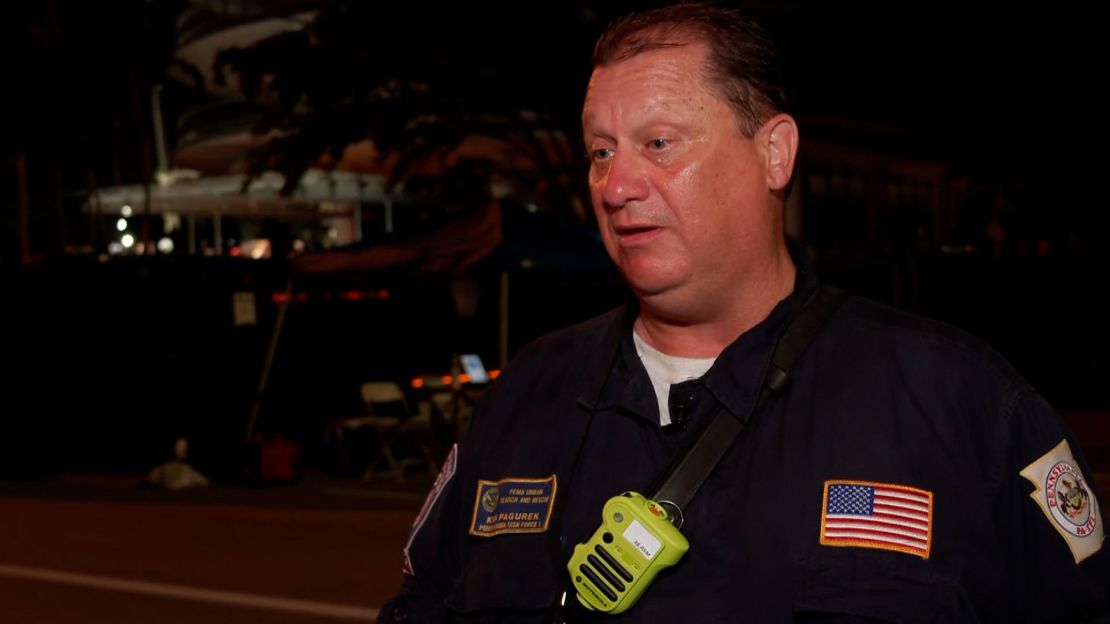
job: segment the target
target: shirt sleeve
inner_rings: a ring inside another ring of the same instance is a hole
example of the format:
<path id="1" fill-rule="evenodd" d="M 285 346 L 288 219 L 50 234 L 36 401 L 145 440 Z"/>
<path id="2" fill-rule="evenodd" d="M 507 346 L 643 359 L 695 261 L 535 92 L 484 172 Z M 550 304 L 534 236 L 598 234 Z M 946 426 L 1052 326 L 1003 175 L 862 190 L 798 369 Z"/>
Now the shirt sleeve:
<path id="1" fill-rule="evenodd" d="M 436 480 L 415 520 L 403 552 L 403 565 L 404 579 L 401 591 L 383 606 L 380 616 L 380 622 L 417 622 L 433 624 L 452 622 L 451 615 L 443 601 L 458 571 L 456 540 L 458 535 L 457 518 L 455 512 L 457 497 L 457 466 L 458 444 L 450 452 Z"/>
<path id="2" fill-rule="evenodd" d="M 1030 392 L 1014 401 L 1008 424 L 1010 436 L 998 435 L 998 441 L 1007 446 L 999 450 L 1001 472 L 994 508 L 1006 569 L 997 571 L 1009 579 L 1009 590 L 1004 600 L 1014 622 L 1110 622 L 1110 557 L 1104 544 L 1105 531 L 1102 499 L 1079 446 L 1054 409 L 1039 395 Z"/>

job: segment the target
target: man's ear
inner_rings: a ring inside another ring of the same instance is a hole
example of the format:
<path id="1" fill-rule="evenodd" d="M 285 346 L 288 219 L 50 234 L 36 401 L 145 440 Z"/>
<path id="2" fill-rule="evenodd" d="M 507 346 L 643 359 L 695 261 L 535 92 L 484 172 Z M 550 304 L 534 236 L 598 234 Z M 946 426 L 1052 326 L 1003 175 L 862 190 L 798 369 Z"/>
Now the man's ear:
<path id="1" fill-rule="evenodd" d="M 799 135 L 796 122 L 789 114 L 780 113 L 767 120 L 759 130 L 760 143 L 764 149 L 766 161 L 767 183 L 770 190 L 777 191 L 784 189 L 788 184 L 792 175 L 799 142 Z"/>

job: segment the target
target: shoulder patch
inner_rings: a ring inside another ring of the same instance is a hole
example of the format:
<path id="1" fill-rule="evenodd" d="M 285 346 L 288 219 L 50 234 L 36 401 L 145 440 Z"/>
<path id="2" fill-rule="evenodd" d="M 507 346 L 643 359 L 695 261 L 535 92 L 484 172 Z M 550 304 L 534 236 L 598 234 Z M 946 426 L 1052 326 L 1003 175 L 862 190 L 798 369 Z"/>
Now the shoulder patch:
<path id="1" fill-rule="evenodd" d="M 1034 490 L 1030 495 L 1065 541 L 1077 564 L 1096 552 L 1102 547 L 1104 532 L 1099 507 L 1095 494 L 1080 470 L 1068 443 L 1065 438 L 1051 450 L 1024 468 L 1020 474 L 1034 484 Z"/>
<path id="2" fill-rule="evenodd" d="M 508 478 L 497 481 L 479 480 L 469 534 L 482 537 L 490 537 L 506 533 L 539 533 L 547 531 L 556 493 L 556 475 L 541 479 L 529 478 Z"/>
<path id="3" fill-rule="evenodd" d="M 403 550 L 403 573 L 413 577 L 414 572 L 409 553 L 413 540 L 424 524 L 430 512 L 446 486 L 452 479 L 456 471 L 458 446 L 456 442 L 452 447 L 441 469 L 414 522 L 407 542 Z"/>

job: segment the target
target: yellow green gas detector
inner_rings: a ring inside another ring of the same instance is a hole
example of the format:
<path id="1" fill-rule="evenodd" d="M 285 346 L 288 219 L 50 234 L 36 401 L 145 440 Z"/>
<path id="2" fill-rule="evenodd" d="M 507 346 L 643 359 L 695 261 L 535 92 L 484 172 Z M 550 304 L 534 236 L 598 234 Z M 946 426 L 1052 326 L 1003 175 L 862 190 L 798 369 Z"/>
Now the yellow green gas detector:
<path id="1" fill-rule="evenodd" d="M 634 492 L 627 492 L 606 501 L 601 525 L 586 543 L 576 545 L 568 567 L 579 602 L 590 609 L 612 614 L 622 613 L 633 606 L 660 571 L 677 563 L 689 549 L 688 541 L 671 522 L 666 510 L 656 502 Z"/>

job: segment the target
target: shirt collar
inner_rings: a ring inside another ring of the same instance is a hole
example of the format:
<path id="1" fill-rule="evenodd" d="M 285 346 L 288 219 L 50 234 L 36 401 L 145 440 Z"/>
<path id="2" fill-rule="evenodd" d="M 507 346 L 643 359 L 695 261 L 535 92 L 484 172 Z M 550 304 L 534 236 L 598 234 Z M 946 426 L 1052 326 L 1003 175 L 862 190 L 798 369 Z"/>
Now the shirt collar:
<path id="1" fill-rule="evenodd" d="M 810 301 L 817 291 L 818 281 L 804 252 L 789 240 L 788 247 L 796 268 L 795 286 L 791 294 L 777 304 L 763 321 L 741 335 L 720 354 L 714 364 L 699 381 L 725 409 L 740 418 L 746 419 L 756 401 L 777 340 L 793 312 Z M 637 354 L 632 336 L 633 323 L 639 312 L 638 304 L 633 298 L 621 308 L 612 322 L 608 323 L 602 341 L 595 345 L 586 372 L 585 390 L 579 397 L 580 403 L 588 410 L 605 410 L 617 406 L 630 413 L 653 422 L 658 422 L 658 406 L 650 380 Z"/>

